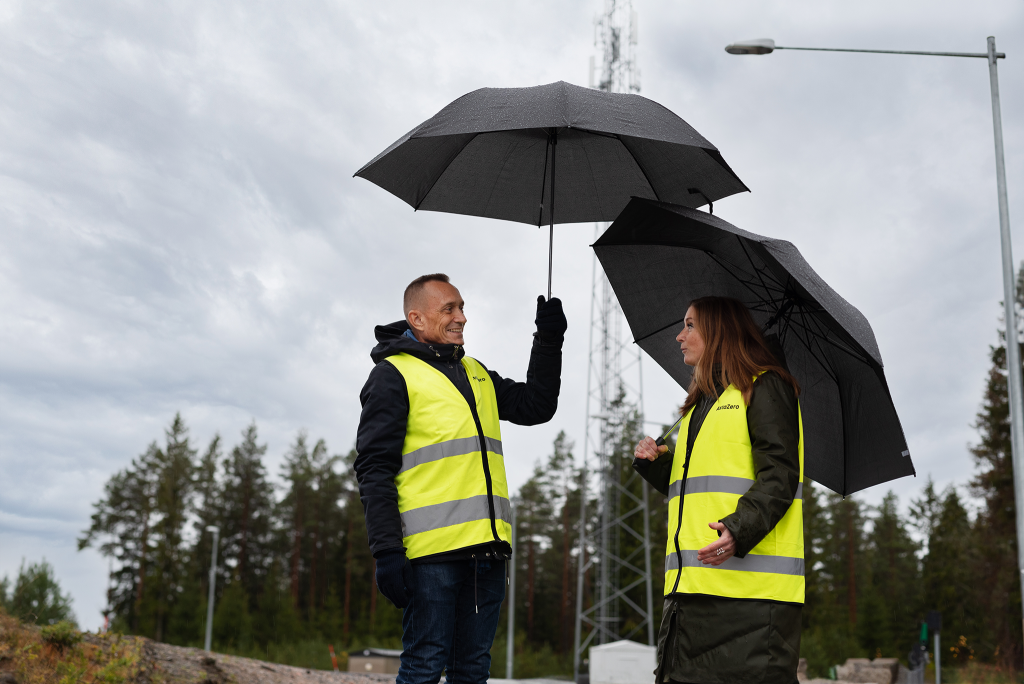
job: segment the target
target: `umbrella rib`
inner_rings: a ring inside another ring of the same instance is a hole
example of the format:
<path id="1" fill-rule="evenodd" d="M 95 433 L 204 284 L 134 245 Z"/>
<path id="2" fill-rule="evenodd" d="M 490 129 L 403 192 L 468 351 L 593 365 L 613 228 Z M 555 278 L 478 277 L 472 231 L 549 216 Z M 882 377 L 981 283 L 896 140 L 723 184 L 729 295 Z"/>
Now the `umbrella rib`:
<path id="1" fill-rule="evenodd" d="M 685 317 L 671 322 L 641 337 L 634 339 L 634 344 L 638 344 L 643 341 L 667 329 L 684 321 L 685 320 Z"/>
<path id="2" fill-rule="evenodd" d="M 810 315 L 816 312 L 801 312 L 802 315 L 810 318 L 816 326 L 813 330 L 811 326 L 804 324 L 804 327 L 819 338 L 827 340 L 833 348 L 843 352 L 861 362 L 871 365 L 873 360 L 858 353 L 856 349 L 852 349 L 847 343 L 837 337 L 829 327 L 824 325 L 816 316 Z"/>
<path id="3" fill-rule="evenodd" d="M 481 134 L 475 133 L 457 153 L 453 154 L 444 167 L 431 182 L 430 186 L 413 208 L 418 211 L 419 207 L 432 191 L 435 185 L 455 160 L 476 137 Z"/>
<path id="4" fill-rule="evenodd" d="M 848 487 L 849 463 L 845 460 L 846 440 L 846 423 L 845 419 L 840 419 L 840 425 L 843 435 L 842 442 L 844 453 L 843 481 L 841 494 L 845 497 Z M 842 392 L 836 392 L 840 407 L 839 416 L 845 416 L 845 407 L 844 396 Z M 837 375 L 829 362 L 827 370 L 831 371 L 832 378 L 838 388 L 839 384 Z M 817 317 L 811 316 L 812 320 L 820 326 L 821 324 Z M 817 337 L 819 348 L 821 345 L 822 336 Z M 845 351 L 842 347 L 837 347 L 833 346 L 833 348 L 838 348 Z M 827 335 L 830 331 L 826 330 L 826 339 Z M 822 354 L 824 357 L 824 349 L 822 349 Z"/>
<path id="5" fill-rule="evenodd" d="M 797 328 L 786 325 L 787 332 L 792 330 L 794 336 L 808 352 L 811 356 L 828 375 L 838 386 L 838 379 L 834 369 L 827 359 L 819 356 L 819 355 L 811 344 L 809 339 L 805 339 Z M 804 332 L 809 332 L 805 327 Z M 789 322 L 790 318 L 785 320 Z"/>
<path id="6" fill-rule="evenodd" d="M 705 251 L 706 254 L 742 285 L 747 288 L 749 292 L 761 301 L 764 301 L 763 296 L 750 285 L 755 281 L 753 277 L 743 271 L 739 267 L 719 259 L 715 254 Z M 737 274 L 734 269 L 744 276 L 746 276 L 746 279 Z M 766 286 L 766 290 L 771 294 L 771 288 Z"/>
<path id="7" fill-rule="evenodd" d="M 548 151 L 551 147 L 551 138 L 549 134 L 547 140 L 544 158 L 544 166 L 541 181 L 541 188 L 538 219 L 537 225 L 539 229 L 542 224 L 544 205 L 547 169 L 548 165 Z"/>
<path id="8" fill-rule="evenodd" d="M 783 333 L 781 337 L 784 341 L 786 334 L 791 330 L 796 338 L 807 350 L 810 355 L 838 386 L 838 376 L 819 343 L 818 354 L 811 343 L 811 335 L 815 334 L 802 320 L 798 325 L 792 316 L 782 317 Z M 806 308 L 802 302 L 793 302 L 801 317 L 808 315 L 800 309 Z M 807 338 L 801 335 L 800 325 Z"/>
<path id="9" fill-rule="evenodd" d="M 617 134 L 607 133 L 599 131 L 583 128 L 574 128 L 574 130 L 593 135 L 601 137 L 616 139 L 621 141 L 621 136 Z"/>
<path id="10" fill-rule="evenodd" d="M 759 297 L 757 291 L 752 288 L 749 283 L 735 273 L 730 268 L 731 264 L 721 261 L 717 256 L 710 252 L 705 251 L 705 254 L 713 260 L 735 279 L 750 291 L 755 297 Z M 638 344 L 643 341 L 657 334 L 674 325 L 677 325 L 685 320 L 685 317 L 673 321 L 643 336 L 634 339 L 634 344 Z"/>
<path id="11" fill-rule="evenodd" d="M 827 340 L 835 348 L 841 350 L 862 362 L 867 362 L 866 358 L 859 354 L 846 343 L 835 335 L 833 330 L 822 322 L 815 314 L 828 312 L 823 309 L 809 310 L 805 302 L 800 302 L 798 314 L 801 318 L 800 323 L 803 327 L 818 338 Z M 808 324 L 808 319 L 813 324 Z"/>
<path id="12" fill-rule="evenodd" d="M 655 200 L 661 201 L 659 194 L 649 176 L 644 166 L 623 140 L 621 136 L 616 136 L 616 137 L 633 160 L 643 175 L 646 182 L 655 196 Z"/>
<path id="13" fill-rule="evenodd" d="M 765 283 L 761 273 L 757 268 L 747 247 L 746 241 L 739 236 L 736 236 L 737 241 L 740 245 L 751 267 L 758 279 L 766 290 L 770 290 Z M 778 286 L 783 285 L 778 280 L 773 278 Z"/>
<path id="14" fill-rule="evenodd" d="M 791 291 L 789 285 L 792 279 L 788 279 L 790 282 L 783 284 L 781 280 L 775 277 L 769 268 L 768 273 L 776 288 L 781 288 L 781 300 L 777 303 L 773 296 L 770 306 L 774 307 L 774 311 L 764 311 L 772 314 L 764 328 L 772 327 L 767 323 L 774 324 L 774 319 L 783 317 L 786 305 L 787 293 Z M 737 236 L 737 240 L 742 248 L 754 272 L 760 281 L 766 292 L 772 295 L 774 291 L 764 281 L 761 270 L 757 269 L 746 243 L 746 241 Z M 796 303 L 795 298 L 789 297 Z"/>

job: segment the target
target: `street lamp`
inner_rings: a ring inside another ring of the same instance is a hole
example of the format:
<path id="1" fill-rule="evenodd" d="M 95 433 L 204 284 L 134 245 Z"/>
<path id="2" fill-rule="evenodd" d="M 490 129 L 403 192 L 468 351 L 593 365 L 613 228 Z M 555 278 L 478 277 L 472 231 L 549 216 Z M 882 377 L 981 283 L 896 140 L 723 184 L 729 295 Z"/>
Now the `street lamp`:
<path id="1" fill-rule="evenodd" d="M 769 54 L 776 50 L 799 50 L 983 58 L 987 59 L 989 68 L 994 136 L 998 202 L 1001 242 L 1007 350 L 1008 387 L 1011 427 L 1011 447 L 1014 481 L 1018 551 L 1018 565 L 1022 590 L 1024 592 L 1024 441 L 1024 388 L 1015 310 L 1016 297 L 1009 220 L 997 68 L 997 60 L 1006 57 L 1004 53 L 996 52 L 995 39 L 990 36 L 987 40 L 987 53 L 937 52 L 823 48 L 785 47 L 776 45 L 772 39 L 756 39 L 729 44 L 725 49 L 731 54 Z"/>
<path id="2" fill-rule="evenodd" d="M 216 577 L 216 567 L 219 537 L 219 527 L 213 525 L 205 527 L 206 531 L 211 532 L 213 536 L 212 553 L 211 564 L 209 574 L 209 585 L 207 615 L 205 637 L 205 651 L 211 652 L 212 630 L 212 626 L 214 610 L 215 585 Z"/>

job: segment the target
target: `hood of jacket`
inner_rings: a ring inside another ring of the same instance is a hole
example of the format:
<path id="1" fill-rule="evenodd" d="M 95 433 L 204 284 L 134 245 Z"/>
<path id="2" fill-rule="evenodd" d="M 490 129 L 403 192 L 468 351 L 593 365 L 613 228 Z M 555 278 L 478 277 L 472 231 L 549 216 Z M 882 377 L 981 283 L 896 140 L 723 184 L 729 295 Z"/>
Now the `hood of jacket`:
<path id="1" fill-rule="evenodd" d="M 406 353 L 428 362 L 437 362 L 460 361 L 465 354 L 463 345 L 424 343 L 405 334 L 411 328 L 406 320 L 401 320 L 390 324 L 376 326 L 374 331 L 377 343 L 370 352 L 371 358 L 376 365 L 390 356 L 401 353 Z"/>

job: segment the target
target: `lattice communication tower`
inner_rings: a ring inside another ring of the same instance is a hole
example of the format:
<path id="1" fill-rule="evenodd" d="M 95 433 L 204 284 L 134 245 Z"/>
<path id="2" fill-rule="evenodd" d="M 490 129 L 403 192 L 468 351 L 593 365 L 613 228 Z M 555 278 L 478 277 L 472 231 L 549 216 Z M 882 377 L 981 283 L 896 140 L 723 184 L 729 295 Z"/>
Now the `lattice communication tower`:
<path id="1" fill-rule="evenodd" d="M 623 340 L 624 318 L 613 291 L 595 256 L 593 263 L 591 316 L 587 391 L 587 414 L 584 444 L 574 650 L 574 674 L 578 682 L 581 662 L 590 646 L 639 637 L 654 646 L 654 636 L 648 486 L 634 471 L 623 472 L 621 451 L 623 424 L 631 417 L 643 422 L 641 353 L 639 347 Z M 590 87 L 612 92 L 639 93 L 640 81 L 636 58 L 638 24 L 631 0 L 605 0 L 604 11 L 594 20 L 595 44 L 601 54 L 600 69 L 592 56 L 590 62 Z M 596 515 L 587 512 L 590 495 L 597 501 Z M 607 224 L 596 224 L 595 239 Z M 626 611 L 631 618 L 628 625 L 623 616 Z"/>

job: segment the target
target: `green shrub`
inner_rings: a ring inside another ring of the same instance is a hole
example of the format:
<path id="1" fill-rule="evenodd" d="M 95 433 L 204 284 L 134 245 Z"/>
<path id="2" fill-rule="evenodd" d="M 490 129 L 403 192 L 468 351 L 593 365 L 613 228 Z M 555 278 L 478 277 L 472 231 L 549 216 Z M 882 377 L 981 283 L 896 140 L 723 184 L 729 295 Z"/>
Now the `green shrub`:
<path id="1" fill-rule="evenodd" d="M 74 625 L 68 621 L 64 620 L 42 628 L 41 632 L 42 640 L 62 653 L 78 644 L 82 639 L 81 633 L 75 629 Z"/>

